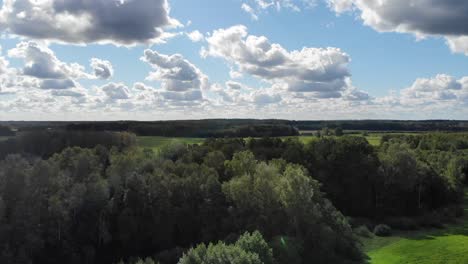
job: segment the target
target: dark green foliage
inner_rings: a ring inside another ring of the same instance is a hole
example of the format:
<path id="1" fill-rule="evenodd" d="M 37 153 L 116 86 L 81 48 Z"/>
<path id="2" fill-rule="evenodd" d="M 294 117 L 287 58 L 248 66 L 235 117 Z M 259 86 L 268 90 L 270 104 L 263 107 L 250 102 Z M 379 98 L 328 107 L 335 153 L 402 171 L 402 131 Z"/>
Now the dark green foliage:
<path id="1" fill-rule="evenodd" d="M 323 190 L 338 208 L 347 215 L 356 216 L 370 216 L 374 215 L 375 201 L 375 183 L 378 172 L 379 161 L 376 153 L 374 149 L 364 138 L 356 137 L 344 137 L 339 139 L 331 138 L 325 138 L 318 140 L 312 142 L 306 146 L 304 164 L 309 170 L 323 185 Z"/>
<path id="2" fill-rule="evenodd" d="M 180 259 L 179 264 L 273 264 L 274 262 L 272 250 L 259 232 L 251 233 L 246 233 L 239 238 L 235 243 L 230 245 L 219 241 L 217 244 L 209 244 L 207 247 L 204 243 L 195 248 L 191 249 Z"/>
<path id="3" fill-rule="evenodd" d="M 221 138 L 228 137 L 267 137 L 294 136 L 299 134 L 297 129 L 289 121 L 281 120 L 252 120 L 246 119 L 230 120 L 214 119 L 212 120 L 192 120 L 170 121 L 146 122 L 125 121 L 115 122 L 87 122 L 64 124 L 68 130 L 101 131 L 129 131 L 141 136 L 189 137 L 197 137 L 204 138 L 217 137 Z"/>
<path id="4" fill-rule="evenodd" d="M 260 139 L 211 139 L 200 145 L 171 144 L 157 152 L 132 148 L 133 136 L 126 133 L 98 133 L 95 139 L 87 138 L 92 132 L 68 132 L 62 135 L 54 132 L 48 132 L 28 139 L 20 138 L 16 155 L 7 155 L 0 163 L 0 263 L 115 263 L 174 264 L 186 253 L 179 263 L 264 263 L 269 264 L 292 263 L 354 263 L 362 261 L 362 254 L 354 233 L 365 235 L 364 224 L 372 231 L 372 220 L 402 229 L 412 229 L 415 222 L 417 226 L 440 227 L 444 221 L 460 215 L 460 192 L 466 179 L 468 159 L 463 147 L 463 137 L 428 136 L 422 139 L 412 137 L 388 139 L 377 149 L 369 145 L 365 139 L 356 136 L 326 137 L 315 140 L 306 145 L 295 139 L 264 138 Z M 354 232 L 341 212 L 353 216 Z M 35 139 L 48 143 L 28 146 Z M 385 234 L 387 228 L 380 226 L 376 233 Z M 362 222 L 360 217 L 374 218 Z M 431 142 L 426 148 L 421 142 Z M 198 244 L 193 250 L 186 250 Z"/>
<path id="5" fill-rule="evenodd" d="M 368 226 L 363 225 L 353 229 L 353 232 L 359 236 L 363 237 L 368 238 L 372 237 L 372 231 L 371 233 L 367 227 Z"/>
<path id="6" fill-rule="evenodd" d="M 38 156 L 43 158 L 47 158 L 51 156 L 55 153 L 61 152 L 64 148 L 72 147 L 93 148 L 99 145 L 103 146 L 108 149 L 115 147 L 121 150 L 128 148 L 136 144 L 136 139 L 135 135 L 123 132 L 119 133 L 115 132 L 93 132 L 71 131 L 35 131 L 31 132 L 26 132 L 16 137 L 0 142 L 0 159 L 4 158 L 9 154 L 20 154 L 34 156 Z"/>
<path id="7" fill-rule="evenodd" d="M 230 213 L 240 229 L 260 230 L 266 237 L 271 238 L 282 235 L 296 238 L 305 248 L 304 253 L 301 257 L 303 261 L 315 256 L 316 263 L 339 263 L 345 259 L 359 260 L 361 255 L 352 235 L 352 231 L 345 218 L 325 199 L 320 191 L 318 182 L 310 177 L 304 168 L 298 165 L 288 164 L 284 167 L 282 162 L 273 161 L 269 163 L 257 162 L 249 152 L 243 152 L 235 155 L 232 162 L 249 165 L 239 166 L 234 176 L 230 181 L 223 184 L 223 190 L 229 200 L 235 204 L 235 208 Z"/>
<path id="8" fill-rule="evenodd" d="M 385 236 L 389 236 L 393 233 L 392 232 L 391 228 L 387 225 L 383 224 L 380 224 L 375 227 L 373 232 L 375 235 L 384 237 Z"/>
<path id="9" fill-rule="evenodd" d="M 281 236 L 276 236 L 271 243 L 274 254 L 275 259 L 277 264 L 284 263 L 295 264 L 299 264 L 303 263 L 301 256 L 304 254 L 303 242 L 293 237 Z"/>

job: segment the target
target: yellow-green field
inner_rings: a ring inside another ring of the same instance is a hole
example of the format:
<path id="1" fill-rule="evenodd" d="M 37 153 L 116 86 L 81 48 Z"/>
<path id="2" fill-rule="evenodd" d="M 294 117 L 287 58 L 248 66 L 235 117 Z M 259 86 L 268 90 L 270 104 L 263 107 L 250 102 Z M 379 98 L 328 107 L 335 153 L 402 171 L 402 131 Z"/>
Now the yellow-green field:
<path id="1" fill-rule="evenodd" d="M 438 230 L 427 230 L 408 232 L 400 232 L 391 237 L 376 237 L 363 240 L 365 250 L 370 259 L 370 264 L 404 264 L 408 263 L 427 264 L 468 264 L 468 190 L 465 193 L 465 216 L 460 219 L 455 223 L 446 226 L 446 228 Z"/>
<path id="2" fill-rule="evenodd" d="M 147 136 L 140 136 L 138 137 L 137 138 L 137 142 L 138 146 L 143 148 L 158 149 L 167 145 L 171 143 L 178 142 L 188 144 L 198 144 L 202 143 L 205 139 L 201 138 L 177 138 L 169 137 Z"/>
<path id="3" fill-rule="evenodd" d="M 143 148 L 158 149 L 169 144 L 174 142 L 178 142 L 188 144 L 199 144 L 204 142 L 205 138 L 181 138 L 171 137 L 149 136 L 137 136 L 137 142 L 138 146 Z M 380 146 L 380 140 L 382 136 L 381 134 L 372 134 L 366 137 L 370 144 L 376 146 Z M 297 136 L 302 143 L 306 144 L 318 138 L 314 136 Z M 297 138 L 295 137 L 281 137 L 282 139 L 293 138 Z M 2 139 L 0 136 L 0 142 Z"/>

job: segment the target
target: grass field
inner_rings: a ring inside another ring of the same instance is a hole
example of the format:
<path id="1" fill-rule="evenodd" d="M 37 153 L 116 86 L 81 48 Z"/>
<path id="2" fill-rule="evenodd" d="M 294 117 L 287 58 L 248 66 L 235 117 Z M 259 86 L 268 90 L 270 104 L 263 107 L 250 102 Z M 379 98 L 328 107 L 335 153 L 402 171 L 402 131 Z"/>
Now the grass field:
<path id="1" fill-rule="evenodd" d="M 187 144 L 200 144 L 206 139 L 202 138 L 178 138 L 170 137 L 148 136 L 137 136 L 137 142 L 138 146 L 143 148 L 158 149 L 172 142 L 179 142 Z M 380 146 L 380 140 L 382 136 L 381 134 L 372 134 L 366 137 L 370 144 L 376 146 Z M 314 136 L 297 136 L 302 143 L 306 144 L 318 138 Z M 282 137 L 282 139 L 294 138 L 296 137 Z M 2 139 L 0 136 L 0 142 Z"/>
<path id="2" fill-rule="evenodd" d="M 164 146 L 174 142 L 179 142 L 187 144 L 198 144 L 202 143 L 205 139 L 201 138 L 175 138 L 167 137 L 147 136 L 141 136 L 137 137 L 137 145 L 143 148 L 158 149 L 159 149 Z"/>
<path id="3" fill-rule="evenodd" d="M 456 223 L 448 225 L 446 228 L 438 230 L 427 230 L 408 232 L 402 232 L 386 238 L 378 237 L 363 240 L 364 248 L 370 259 L 370 264 L 404 264 L 408 263 L 425 264 L 464 264 L 468 263 L 468 189 L 465 193 L 465 216 L 460 219 Z"/>
<path id="4" fill-rule="evenodd" d="M 137 142 L 138 146 L 146 148 L 158 149 L 172 142 L 179 142 L 187 144 L 200 144 L 206 139 L 202 138 L 176 138 L 170 137 L 148 136 L 137 136 Z M 370 133 L 365 137 L 371 145 L 375 146 L 379 146 L 381 141 L 382 136 L 386 133 Z M 298 136 L 298 137 L 301 142 L 306 144 L 318 138 L 315 136 L 308 135 Z M 416 133 L 394 133 L 394 135 L 401 134 L 418 134 Z M 293 136 L 291 137 L 280 137 L 283 139 L 292 138 L 296 138 Z M 355 136 L 361 136 L 359 133 Z M 0 137 L 0 141 L 3 139 Z"/>

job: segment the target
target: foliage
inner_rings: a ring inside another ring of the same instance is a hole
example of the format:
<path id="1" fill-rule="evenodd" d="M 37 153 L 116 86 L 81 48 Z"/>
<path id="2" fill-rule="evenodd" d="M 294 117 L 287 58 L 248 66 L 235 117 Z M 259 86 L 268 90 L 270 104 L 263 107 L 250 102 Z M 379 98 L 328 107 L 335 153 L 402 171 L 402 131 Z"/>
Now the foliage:
<path id="1" fill-rule="evenodd" d="M 183 261 L 200 261 L 206 258 L 214 263 L 221 260 L 231 263 L 309 263 L 346 263 L 362 261 L 363 256 L 353 231 L 344 215 L 362 217 L 394 226 L 415 222 L 420 226 L 436 226 L 448 219 L 459 215 L 463 185 L 466 181 L 468 159 L 462 143 L 464 136 L 399 137 L 385 140 L 378 149 L 370 145 L 366 139 L 358 136 L 324 137 L 305 143 L 293 138 L 210 139 L 199 145 L 187 145 L 179 141 L 168 144 L 155 152 L 133 147 L 136 139 L 129 133 L 93 132 L 32 132 L 7 143 L 5 158 L 0 161 L 0 263 L 116 263 L 121 260 L 144 263 L 173 264 L 185 254 Z M 428 215 L 432 222 L 422 222 Z M 194 245 L 200 245 L 187 252 Z"/>
<path id="2" fill-rule="evenodd" d="M 273 264 L 274 262 L 272 250 L 259 232 L 255 232 L 251 234 L 247 232 L 239 238 L 235 244 L 229 245 L 219 241 L 217 244 L 209 244 L 208 246 L 202 244 L 190 250 L 179 260 L 178 264 Z"/>
<path id="3" fill-rule="evenodd" d="M 391 228 L 388 226 L 384 224 L 378 224 L 374 229 L 373 233 L 378 236 L 390 236 L 392 232 Z"/>

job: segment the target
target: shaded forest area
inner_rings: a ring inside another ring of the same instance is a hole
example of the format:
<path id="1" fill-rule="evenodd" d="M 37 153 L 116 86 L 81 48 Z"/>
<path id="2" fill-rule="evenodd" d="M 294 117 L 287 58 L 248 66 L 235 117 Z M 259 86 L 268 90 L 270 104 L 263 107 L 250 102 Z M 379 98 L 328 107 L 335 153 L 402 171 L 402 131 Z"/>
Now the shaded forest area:
<path id="1" fill-rule="evenodd" d="M 201 145 L 169 144 L 157 152 L 137 147 L 133 135 L 125 132 L 73 132 L 43 131 L 25 133 L 0 145 L 3 155 L 0 165 L 0 263 L 158 263 L 162 264 L 241 263 L 365 263 L 366 257 L 362 252 L 356 235 L 364 229 L 373 231 L 378 235 L 388 235 L 392 229 L 414 229 L 424 227 L 438 227 L 462 214 L 461 202 L 468 171 L 468 134 L 461 133 L 451 134 L 436 133 L 412 136 L 402 135 L 385 136 L 380 147 L 372 147 L 365 138 L 354 136 L 322 137 L 305 144 L 296 139 L 263 138 L 253 139 L 208 139 Z"/>
<path id="2" fill-rule="evenodd" d="M 333 129 L 338 128 L 349 131 L 374 131 L 397 132 L 406 131 L 410 132 L 433 131 L 446 131 L 457 132 L 468 131 L 468 121 L 433 120 L 421 121 L 377 120 L 322 121 L 299 121 L 277 120 L 233 119 L 209 119 L 207 120 L 190 120 L 149 122 L 127 121 L 90 122 L 0 122 L 0 136 L 10 136 L 16 132 L 40 131 L 49 130 L 88 131 L 112 131 L 116 132 L 125 131 L 141 136 L 187 137 L 201 138 L 252 137 L 267 137 L 296 136 L 301 131 L 317 131 L 327 128 Z"/>

